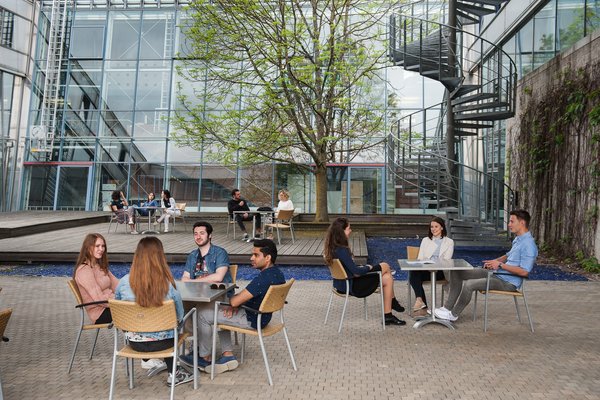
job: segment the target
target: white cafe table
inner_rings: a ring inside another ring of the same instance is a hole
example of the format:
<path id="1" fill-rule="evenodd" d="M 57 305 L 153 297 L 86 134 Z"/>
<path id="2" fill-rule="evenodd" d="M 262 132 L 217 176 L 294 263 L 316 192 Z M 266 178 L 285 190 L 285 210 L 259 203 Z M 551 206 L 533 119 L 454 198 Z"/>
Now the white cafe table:
<path id="1" fill-rule="evenodd" d="M 473 265 L 462 259 L 457 259 L 447 260 L 439 259 L 432 263 L 427 263 L 423 261 L 414 260 L 398 259 L 398 262 L 402 271 L 429 271 L 431 274 L 431 303 L 433 306 L 431 309 L 431 315 L 424 317 L 417 318 L 417 322 L 412 326 L 416 329 L 431 323 L 437 323 L 445 326 L 454 330 L 454 326 L 451 321 L 437 318 L 436 319 L 434 310 L 436 302 L 436 271 L 468 270 L 473 269 Z"/>

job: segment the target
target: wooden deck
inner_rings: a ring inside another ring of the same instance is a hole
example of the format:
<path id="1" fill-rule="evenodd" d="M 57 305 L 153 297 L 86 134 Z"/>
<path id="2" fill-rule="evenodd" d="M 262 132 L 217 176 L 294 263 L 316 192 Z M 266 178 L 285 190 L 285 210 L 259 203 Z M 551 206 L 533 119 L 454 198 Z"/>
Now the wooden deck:
<path id="1" fill-rule="evenodd" d="M 107 213 L 76 213 L 20 212 L 0 215 L 4 231 L 0 230 L 5 236 L 0 236 L 0 262 L 75 262 L 84 237 L 87 233 L 98 232 L 106 238 L 110 262 L 131 262 L 136 246 L 142 235 L 132 235 L 126 232 L 127 227 L 119 225 L 117 232 L 107 233 L 108 222 L 97 223 L 95 218 L 106 218 Z M 279 255 L 276 263 L 283 264 L 324 265 L 322 256 L 324 232 L 297 232 L 296 242 L 292 243 L 288 232 L 283 232 L 282 245 L 278 247 Z M 181 222 L 177 222 L 177 231 L 158 235 L 163 243 L 169 262 L 185 262 L 188 253 L 195 248 L 191 227 L 195 219 L 188 219 L 187 231 Z M 232 263 L 249 264 L 252 243 L 241 242 L 239 235 L 236 241 L 226 237 L 226 224 L 212 222 L 215 230 L 213 234 L 213 243 L 226 249 Z M 364 232 L 354 231 L 350 241 L 357 263 L 365 263 L 367 258 L 366 238 Z M 21 236 L 13 237 L 18 232 Z M 77 224 L 81 226 L 68 227 Z"/>

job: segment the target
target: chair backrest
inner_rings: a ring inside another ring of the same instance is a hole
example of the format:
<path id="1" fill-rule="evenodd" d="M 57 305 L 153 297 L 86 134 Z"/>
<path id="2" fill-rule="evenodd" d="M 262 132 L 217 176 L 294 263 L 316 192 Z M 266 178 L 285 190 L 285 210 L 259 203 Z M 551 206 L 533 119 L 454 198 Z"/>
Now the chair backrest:
<path id="1" fill-rule="evenodd" d="M 268 290 L 263 299 L 259 308 L 259 311 L 265 313 L 272 313 L 280 310 L 283 308 L 287 296 L 291 287 L 296 280 L 293 278 L 287 282 L 283 284 L 277 285 L 271 285 Z"/>
<path id="2" fill-rule="evenodd" d="M 292 219 L 293 217 L 294 210 L 282 210 L 278 211 L 277 219 L 282 220 L 288 221 Z"/>
<path id="3" fill-rule="evenodd" d="M 339 259 L 333 259 L 332 264 L 327 264 L 333 279 L 337 279 L 346 280 L 348 277 L 346 272 L 344 268 Z"/>
<path id="4" fill-rule="evenodd" d="M 109 299 L 109 304 L 114 326 L 124 331 L 139 332 L 155 332 L 174 329 L 178 323 L 176 313 L 175 304 L 172 299 L 164 301 L 162 306 L 158 307 L 143 307 L 132 301 L 128 301 Z"/>
<path id="5" fill-rule="evenodd" d="M 414 246 L 408 246 L 406 247 L 407 253 L 407 259 L 410 260 L 416 260 L 418 257 L 419 249 L 421 248 Z"/>
<path id="6" fill-rule="evenodd" d="M 4 337 L 3 336 L 9 320 L 12 313 L 12 308 L 8 308 L 1 311 L 0 312 L 0 338 Z"/>
<path id="7" fill-rule="evenodd" d="M 185 210 L 187 203 L 176 203 L 176 208 L 180 210 L 181 211 L 185 211 Z"/>
<path id="8" fill-rule="evenodd" d="M 74 279 L 70 279 L 68 282 L 69 287 L 74 296 L 78 305 L 83 303 L 82 297 L 79 290 L 76 282 Z"/>
<path id="9" fill-rule="evenodd" d="M 237 275 L 238 269 L 238 265 L 236 264 L 231 264 L 229 267 L 229 271 L 232 281 L 233 284 L 237 283 L 236 282 Z"/>

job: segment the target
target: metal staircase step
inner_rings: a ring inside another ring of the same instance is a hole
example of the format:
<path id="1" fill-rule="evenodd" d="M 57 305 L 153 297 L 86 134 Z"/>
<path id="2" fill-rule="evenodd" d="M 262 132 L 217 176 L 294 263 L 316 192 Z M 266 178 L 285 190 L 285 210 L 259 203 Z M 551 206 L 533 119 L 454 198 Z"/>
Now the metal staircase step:
<path id="1" fill-rule="evenodd" d="M 455 136 L 463 137 L 466 136 L 477 136 L 479 132 L 475 131 L 471 131 L 455 130 L 454 133 Z"/>
<path id="2" fill-rule="evenodd" d="M 496 12 L 495 7 L 493 8 L 488 7 L 465 2 L 458 0 L 456 3 L 457 7 L 457 11 L 461 10 L 460 11 L 480 17 L 491 14 Z"/>
<path id="3" fill-rule="evenodd" d="M 453 106 L 466 103 L 485 100 L 495 98 L 497 97 L 496 94 L 490 93 L 480 93 L 476 94 L 467 96 L 463 96 L 452 100 L 452 102 L 451 102 Z"/>
<path id="4" fill-rule="evenodd" d="M 496 112 L 471 113 L 462 114 L 464 113 L 455 113 L 454 117 L 456 121 L 457 120 L 487 121 L 493 121 L 506 119 L 514 116 L 514 111 L 500 111 Z"/>
<path id="5" fill-rule="evenodd" d="M 462 105 L 454 107 L 454 112 L 460 112 L 465 111 L 478 110 L 494 108 L 505 108 L 510 106 L 510 104 L 506 102 L 500 102 L 496 101 L 494 102 L 485 102 L 467 105 Z"/>
<path id="6" fill-rule="evenodd" d="M 453 99 L 460 97 L 461 97 L 466 94 L 480 89 L 482 87 L 479 85 L 473 85 L 467 84 L 461 86 L 454 91 L 450 94 L 450 98 Z"/>
<path id="7" fill-rule="evenodd" d="M 462 129 L 476 129 L 491 128 L 495 125 L 492 123 L 479 123 L 475 122 L 471 123 L 465 122 L 455 122 L 455 128 Z"/>

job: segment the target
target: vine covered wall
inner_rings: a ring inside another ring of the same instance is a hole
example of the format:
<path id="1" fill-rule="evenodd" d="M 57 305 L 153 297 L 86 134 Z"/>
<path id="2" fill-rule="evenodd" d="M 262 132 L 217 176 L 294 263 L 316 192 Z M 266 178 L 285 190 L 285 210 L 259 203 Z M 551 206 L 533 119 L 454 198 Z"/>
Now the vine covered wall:
<path id="1" fill-rule="evenodd" d="M 572 257 L 577 253 L 584 257 L 600 257 L 600 104 L 600 39 L 585 38 L 571 50 L 558 56 L 520 81 L 517 90 L 517 114 L 507 125 L 507 165 L 510 165 L 508 184 L 517 192 L 519 207 L 528 210 L 532 216 L 531 230 L 538 243 L 547 253 L 561 257 Z"/>

